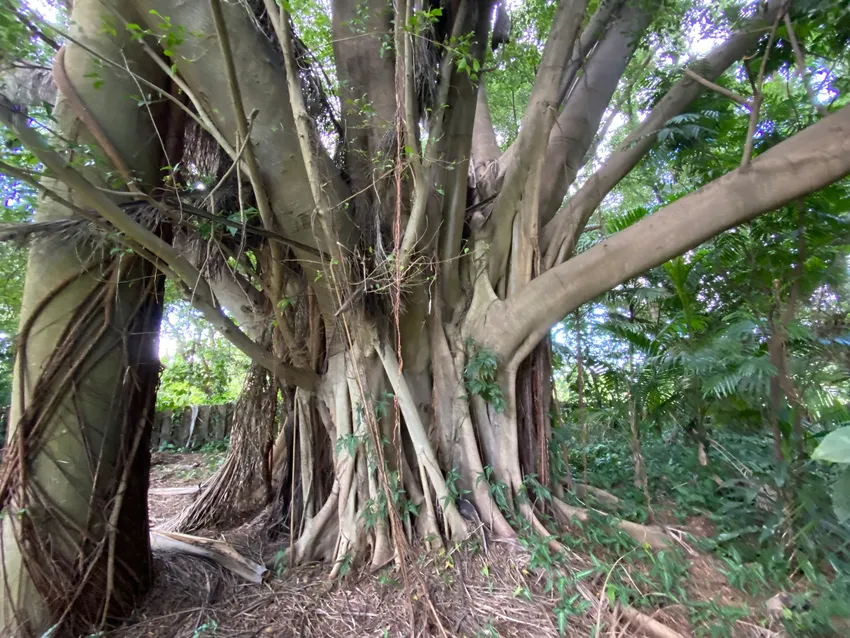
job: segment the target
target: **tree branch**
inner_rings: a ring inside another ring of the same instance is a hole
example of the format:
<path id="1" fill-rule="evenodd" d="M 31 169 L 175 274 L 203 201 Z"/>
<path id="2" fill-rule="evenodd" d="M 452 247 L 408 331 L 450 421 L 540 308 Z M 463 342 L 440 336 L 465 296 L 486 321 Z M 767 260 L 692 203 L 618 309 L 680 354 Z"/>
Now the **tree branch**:
<path id="1" fill-rule="evenodd" d="M 578 191 L 544 228 L 541 234 L 541 249 L 545 250 L 543 269 L 547 269 L 572 254 L 576 242 L 588 220 L 607 194 L 629 173 L 654 145 L 657 131 L 663 128 L 670 119 L 683 111 L 705 88 L 690 77 L 683 77 L 657 104 L 642 123 L 583 185 Z M 758 42 L 765 26 L 772 24 L 784 0 L 770 0 L 767 11 L 759 14 L 746 22 L 741 28 L 733 32 L 727 40 L 690 66 L 706 79 L 714 81 Z"/>
<path id="2" fill-rule="evenodd" d="M 796 67 L 798 72 L 807 92 L 810 101 L 822 117 L 828 115 L 827 109 L 821 104 L 818 101 L 811 86 L 806 70 L 804 54 L 797 39 L 790 15 L 790 11 L 787 11 L 784 16 L 784 21 L 789 39 L 791 43 L 795 56 Z"/>
<path id="3" fill-rule="evenodd" d="M 777 15 L 772 27 L 761 63 L 757 80 L 752 87 L 754 93 L 750 108 L 750 115 L 746 140 L 741 166 L 746 166 L 750 162 L 754 146 L 754 138 L 760 114 L 760 109 L 764 97 L 763 92 L 763 88 L 767 64 L 771 48 L 775 39 L 782 15 L 787 13 L 788 3 L 786 2 Z"/>
<path id="4" fill-rule="evenodd" d="M 574 48 L 573 56 L 562 77 L 559 90 L 559 102 L 564 103 L 571 91 L 578 71 L 585 62 L 588 56 L 599 42 L 615 14 L 624 4 L 624 0 L 604 0 L 590 19 Z"/>
<path id="5" fill-rule="evenodd" d="M 501 154 L 496 137 L 491 116 L 484 78 L 480 78 L 477 92 L 476 107 L 473 128 L 473 137 L 471 155 L 476 165 L 485 164 L 498 159 Z"/>
<path id="6" fill-rule="evenodd" d="M 505 360 L 525 357 L 555 323 L 584 303 L 643 272 L 685 252 L 725 230 L 822 188 L 850 174 L 850 107 L 845 107 L 762 154 L 747 166 L 733 171 L 632 226 L 612 236 L 596 246 L 534 279 L 517 295 L 508 301 L 493 303 L 475 329 L 476 340 L 487 345 Z"/>
<path id="7" fill-rule="evenodd" d="M 716 84 L 704 78 L 689 68 L 685 67 L 683 71 L 685 75 L 695 80 L 707 88 L 734 101 L 743 106 L 749 109 L 752 109 L 752 104 L 748 99 L 730 90 Z"/>
<path id="8" fill-rule="evenodd" d="M 545 153 L 549 136 L 557 117 L 559 83 L 570 58 L 587 5 L 587 0 L 564 0 L 558 6 L 517 140 L 513 144 L 512 158 L 493 212 L 488 222 L 491 226 L 489 270 L 490 279 L 494 284 L 499 281 L 506 265 L 505 259 L 510 247 L 513 221 L 523 196 L 528 177 L 536 158 L 540 158 Z"/>
<path id="9" fill-rule="evenodd" d="M 608 27 L 602 40 L 598 42 L 590 56 L 584 63 L 583 73 L 576 81 L 550 134 L 541 184 L 540 223 L 547 223 L 559 209 L 570 185 L 574 182 L 586 153 L 591 146 L 602 119 L 643 35 L 658 9 L 658 5 L 636 2 L 624 7 Z"/>
<path id="10" fill-rule="evenodd" d="M 413 64 L 411 46 L 411 38 L 407 36 L 405 40 L 404 73 L 404 90 L 405 100 L 404 117 L 407 145 L 416 157 L 411 159 L 415 187 L 412 207 L 399 252 L 398 269 L 403 273 L 410 262 L 412 254 L 420 234 L 433 184 L 433 169 L 443 132 L 448 97 L 454 65 L 455 54 L 451 46 L 445 47 L 441 63 L 436 102 L 432 118 L 424 160 L 420 162 L 416 149 L 415 141 L 411 141 L 416 132 L 408 127 L 414 125 L 410 111 L 412 104 L 411 77 Z M 452 30 L 449 43 L 456 42 L 462 33 L 469 7 L 469 0 L 461 0 Z"/>
<path id="11" fill-rule="evenodd" d="M 247 356 L 272 372 L 300 387 L 313 388 L 316 382 L 316 376 L 312 371 L 293 368 L 274 359 L 267 351 L 252 340 L 222 313 L 215 300 L 209 284 L 191 264 L 171 246 L 159 237 L 130 218 L 122 209 L 75 170 L 35 131 L 28 126 L 27 119 L 5 96 L 0 95 L 0 121 L 14 131 L 22 143 L 59 179 L 117 230 L 167 266 L 190 293 L 189 301 L 204 314 L 206 319 Z"/>

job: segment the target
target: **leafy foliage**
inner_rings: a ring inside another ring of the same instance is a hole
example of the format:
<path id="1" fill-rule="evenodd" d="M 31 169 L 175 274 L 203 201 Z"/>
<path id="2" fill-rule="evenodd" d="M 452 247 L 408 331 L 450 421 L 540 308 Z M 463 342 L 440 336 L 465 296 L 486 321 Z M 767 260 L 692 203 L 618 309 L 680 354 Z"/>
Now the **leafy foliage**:
<path id="1" fill-rule="evenodd" d="M 157 408 L 161 410 L 181 408 L 194 405 L 211 405 L 235 402 L 241 390 L 248 363 L 247 357 L 214 331 L 210 325 L 186 302 L 177 298 L 176 292 L 168 284 L 166 292 L 167 305 L 161 331 L 161 357 L 164 368 L 157 397 Z"/>
<path id="2" fill-rule="evenodd" d="M 492 406 L 496 412 L 503 412 L 506 406 L 505 399 L 497 379 L 497 361 L 493 353 L 479 346 L 470 340 L 466 343 L 468 355 L 467 362 L 463 372 L 463 376 L 466 389 L 472 395 L 479 396 Z"/>

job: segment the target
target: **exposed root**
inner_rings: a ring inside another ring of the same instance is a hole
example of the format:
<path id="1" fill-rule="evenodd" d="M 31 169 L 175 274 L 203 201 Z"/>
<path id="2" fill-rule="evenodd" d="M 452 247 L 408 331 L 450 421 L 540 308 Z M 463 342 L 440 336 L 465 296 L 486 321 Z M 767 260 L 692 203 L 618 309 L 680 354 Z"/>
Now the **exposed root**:
<path id="1" fill-rule="evenodd" d="M 652 638 L 685 638 L 682 634 L 659 622 L 653 618 L 629 606 L 620 606 L 619 610 L 628 621 L 626 628 L 627 630 L 639 632 L 632 635 L 642 635 Z"/>
<path id="2" fill-rule="evenodd" d="M 586 498 L 589 496 L 597 500 L 600 504 L 615 507 L 619 505 L 620 499 L 616 496 L 605 490 L 588 485 L 578 484 L 575 486 L 576 495 L 580 498 Z"/>
<path id="3" fill-rule="evenodd" d="M 660 528 L 650 527 L 628 521 L 611 518 L 612 525 L 624 532 L 639 544 L 646 544 L 657 550 L 669 548 L 671 544 L 670 539 Z M 571 506 L 553 497 L 552 502 L 558 512 L 568 520 L 574 518 L 582 522 L 589 521 L 589 514 L 587 510 Z"/>

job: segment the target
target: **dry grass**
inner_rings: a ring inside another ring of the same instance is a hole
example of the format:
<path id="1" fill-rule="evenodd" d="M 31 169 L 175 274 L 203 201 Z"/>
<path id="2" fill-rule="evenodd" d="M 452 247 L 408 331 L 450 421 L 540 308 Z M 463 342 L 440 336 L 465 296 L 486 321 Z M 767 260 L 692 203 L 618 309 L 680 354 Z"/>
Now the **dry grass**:
<path id="1" fill-rule="evenodd" d="M 355 571 L 341 581 L 329 580 L 326 564 L 285 569 L 260 585 L 245 584 L 215 564 L 195 558 L 170 556 L 167 561 L 157 560 L 157 584 L 126 624 L 108 634 L 116 638 L 296 636 L 405 636 L 528 637 L 591 636 L 598 626 L 600 638 L 642 635 L 629 626 L 621 610 L 609 607 L 606 597 L 606 574 L 600 573 L 572 584 L 562 597 L 548 572 L 530 567 L 529 554 L 516 544 L 480 539 L 444 552 L 419 553 L 408 561 L 408 582 L 414 584 L 411 595 L 406 594 L 400 572 L 392 566 L 379 572 Z M 755 610 L 760 604 L 730 587 L 711 557 L 698 555 L 689 559 L 688 599 L 692 601 L 718 600 L 725 604 L 749 604 Z M 247 557 L 259 561 L 276 550 L 264 541 L 262 516 L 244 525 L 226 532 L 206 530 L 199 534 L 226 540 Z M 154 473 L 156 486 L 185 485 L 192 470 L 204 466 L 201 455 L 164 455 Z M 643 610 L 655 620 L 685 636 L 692 636 L 687 607 L 663 600 L 656 610 Z M 715 635 L 749 637 L 782 635 L 759 626 L 763 619 L 754 614 L 736 623 L 730 632 Z M 151 496 L 156 517 L 171 517 L 191 496 Z M 592 559 L 578 550 L 568 553 L 562 572 L 575 574 L 593 567 Z M 558 630 L 556 608 L 574 595 L 577 599 L 562 635 Z M 628 579 L 646 566 L 622 561 L 615 568 Z M 417 583 L 424 583 L 439 618 L 435 619 Z M 604 550 L 595 554 L 612 564 L 617 557 L 604 556 Z M 414 611 L 414 625 L 410 621 L 408 598 Z"/>
<path id="2" fill-rule="evenodd" d="M 288 569 L 262 586 L 242 585 L 212 564 L 187 558 L 158 564 L 159 581 L 130 625 L 109 634 L 118 638 L 189 636 L 442 636 L 442 631 L 428 611 L 421 592 L 413 595 L 416 629 L 412 632 L 400 574 L 392 567 L 377 574 L 355 573 L 340 582 L 328 580 L 328 567 L 320 565 Z M 447 554 L 420 555 L 409 565 L 411 581 L 414 569 L 426 585 L 447 636 L 559 636 L 552 612 L 554 596 L 543 593 L 533 580 L 524 575 L 510 548 L 492 548 L 488 555 L 466 549 Z M 568 636 L 588 636 L 592 616 L 578 617 L 569 628 Z M 530 601 L 516 591 L 525 587 L 532 593 Z"/>

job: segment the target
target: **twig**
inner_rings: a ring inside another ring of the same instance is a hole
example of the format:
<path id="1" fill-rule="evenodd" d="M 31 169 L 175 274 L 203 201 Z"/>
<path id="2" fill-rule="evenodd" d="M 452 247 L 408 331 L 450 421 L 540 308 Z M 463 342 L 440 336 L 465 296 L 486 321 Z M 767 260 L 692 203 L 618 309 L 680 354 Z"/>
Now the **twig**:
<path id="1" fill-rule="evenodd" d="M 0 161 L 0 172 L 27 184 L 49 198 L 66 207 L 82 217 L 95 223 L 99 222 L 96 216 L 78 206 L 60 195 L 55 191 L 43 185 L 30 174 L 18 168 Z"/>
<path id="2" fill-rule="evenodd" d="M 760 114 L 760 109 L 764 96 L 762 91 L 766 69 L 770 51 L 776 36 L 779 24 L 783 14 L 787 11 L 787 3 L 778 13 L 770 32 L 764 55 L 761 63 L 757 80 L 753 84 L 754 95 L 751 102 L 750 113 L 747 135 L 741 167 L 747 166 L 751 160 L 754 144 L 754 138 Z"/>
<path id="3" fill-rule="evenodd" d="M 808 78 L 806 71 L 804 55 L 797 39 L 790 16 L 790 12 L 786 12 L 784 16 L 784 21 L 790 42 L 794 51 L 797 70 L 808 94 L 809 99 L 815 108 L 822 117 L 829 115 L 827 109 L 821 104 L 817 100 Z"/>
<path id="4" fill-rule="evenodd" d="M 744 97 L 711 81 L 704 78 L 689 68 L 684 68 L 684 74 L 706 87 L 726 97 L 751 110 L 752 110 L 752 103 Z"/>

